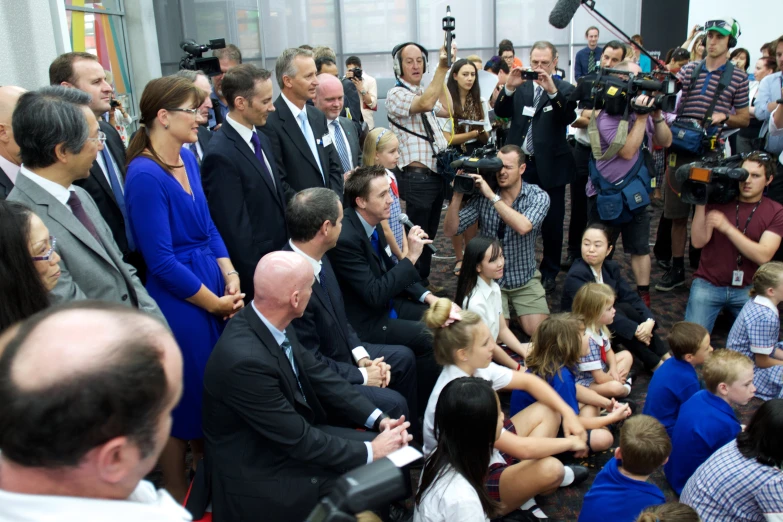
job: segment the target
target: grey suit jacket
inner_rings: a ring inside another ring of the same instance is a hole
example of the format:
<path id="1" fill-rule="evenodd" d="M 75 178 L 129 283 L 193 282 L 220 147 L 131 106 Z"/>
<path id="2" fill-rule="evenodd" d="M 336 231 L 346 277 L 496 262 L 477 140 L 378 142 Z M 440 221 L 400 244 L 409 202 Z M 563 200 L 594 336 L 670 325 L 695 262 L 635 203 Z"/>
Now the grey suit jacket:
<path id="1" fill-rule="evenodd" d="M 13 189 L 7 199 L 19 202 L 29 207 L 41 218 L 57 241 L 57 251 L 60 256 L 61 277 L 51 293 L 55 303 L 83 299 L 95 299 L 133 306 L 133 294 L 135 290 L 138 308 L 155 316 L 167 324 L 158 306 L 140 282 L 133 267 L 125 262 L 110 229 L 101 215 L 96 204 L 85 190 L 77 186 L 71 187 L 82 202 L 83 208 L 94 224 L 102 243 L 98 242 L 65 205 L 33 181 L 20 172 Z"/>
<path id="2" fill-rule="evenodd" d="M 361 160 L 362 156 L 357 127 L 354 122 L 346 117 L 339 116 L 339 122 L 348 139 L 352 157 L 352 163 L 354 168 L 361 166 Z"/>

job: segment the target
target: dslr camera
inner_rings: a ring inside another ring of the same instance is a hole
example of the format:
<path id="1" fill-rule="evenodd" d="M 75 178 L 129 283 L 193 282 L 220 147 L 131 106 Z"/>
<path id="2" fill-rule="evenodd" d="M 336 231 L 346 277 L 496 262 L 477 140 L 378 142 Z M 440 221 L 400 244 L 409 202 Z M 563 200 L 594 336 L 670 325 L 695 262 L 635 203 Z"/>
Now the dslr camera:
<path id="1" fill-rule="evenodd" d="M 681 185 L 681 200 L 687 204 L 704 205 L 708 203 L 721 204 L 731 202 L 739 196 L 739 184 L 745 181 L 749 176 L 748 171 L 740 167 L 743 160 L 740 154 L 723 159 L 712 159 L 702 158 L 701 160 L 680 166 L 675 173 L 675 177 Z"/>
<path id="2" fill-rule="evenodd" d="M 221 74 L 219 59 L 216 57 L 203 58 L 203 53 L 215 49 L 221 49 L 226 48 L 225 39 L 212 39 L 208 45 L 200 45 L 191 39 L 181 41 L 180 46 L 186 53 L 182 58 L 179 64 L 180 69 L 184 69 L 203 72 L 210 77 Z"/>
<path id="3" fill-rule="evenodd" d="M 465 194 L 473 194 L 475 191 L 475 180 L 467 174 L 479 174 L 494 188 L 496 181 L 495 175 L 503 168 L 503 164 L 501 160 L 497 158 L 498 149 L 492 144 L 481 148 L 475 149 L 470 156 L 464 156 L 459 158 L 450 164 L 453 169 L 460 169 L 466 174 L 457 174 L 454 179 L 453 184 L 453 188 L 455 192 Z"/>
<path id="4" fill-rule="evenodd" d="M 596 109 L 605 111 L 608 115 L 623 115 L 627 112 L 634 112 L 638 114 L 648 114 L 659 109 L 665 112 L 674 112 L 676 104 L 676 95 L 679 89 L 675 76 L 670 73 L 641 74 L 636 75 L 626 70 L 600 68 L 589 95 Z M 646 95 L 654 98 L 654 103 L 649 107 L 635 104 L 634 99 L 640 95 Z"/>

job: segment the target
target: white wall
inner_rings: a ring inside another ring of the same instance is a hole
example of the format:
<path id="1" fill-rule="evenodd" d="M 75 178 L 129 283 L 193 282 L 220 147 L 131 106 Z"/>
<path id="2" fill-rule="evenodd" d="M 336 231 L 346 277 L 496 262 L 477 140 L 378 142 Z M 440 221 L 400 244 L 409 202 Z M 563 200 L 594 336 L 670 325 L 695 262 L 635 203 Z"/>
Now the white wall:
<path id="1" fill-rule="evenodd" d="M 50 64 L 58 54 L 56 39 L 49 0 L 2 1 L 0 3 L 0 50 L 0 85 L 17 85 L 31 90 L 48 84 L 48 69 Z"/>
<path id="2" fill-rule="evenodd" d="M 781 6 L 781 0 L 747 0 L 743 2 L 736 0 L 690 0 L 689 9 L 688 31 L 696 24 L 703 26 L 705 22 L 727 16 L 733 18 L 738 21 L 741 27 L 741 35 L 738 40 L 738 46 L 747 49 L 751 55 L 751 64 L 748 71 L 752 72 L 755 61 L 762 56 L 759 50 L 764 43 L 777 38 L 783 34 L 783 28 L 779 21 L 779 17 Z M 688 36 L 683 35 L 683 42 Z"/>

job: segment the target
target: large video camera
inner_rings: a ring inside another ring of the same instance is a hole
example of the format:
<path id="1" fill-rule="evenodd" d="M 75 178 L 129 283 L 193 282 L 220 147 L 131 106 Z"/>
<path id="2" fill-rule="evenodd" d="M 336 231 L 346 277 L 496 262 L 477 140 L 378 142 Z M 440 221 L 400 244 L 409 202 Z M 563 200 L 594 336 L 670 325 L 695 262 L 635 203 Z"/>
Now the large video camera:
<path id="1" fill-rule="evenodd" d="M 721 204 L 731 202 L 739 196 L 739 184 L 745 181 L 749 174 L 741 165 L 743 160 L 741 155 L 736 155 L 728 158 L 711 160 L 703 158 L 699 161 L 680 166 L 675 173 L 675 178 L 681 185 L 681 197 L 682 201 L 689 204 L 704 205 L 708 203 Z"/>
<path id="2" fill-rule="evenodd" d="M 467 174 L 478 174 L 483 176 L 493 189 L 496 182 L 495 175 L 503 168 L 503 164 L 501 160 L 497 158 L 498 151 L 493 143 L 484 147 L 475 149 L 470 156 L 464 156 L 459 158 L 450 164 L 453 169 L 460 169 L 466 174 L 457 174 L 454 179 L 453 188 L 455 192 L 466 194 L 471 194 L 475 192 L 475 180 Z"/>
<path id="3" fill-rule="evenodd" d="M 189 39 L 181 41 L 180 46 L 186 53 L 182 58 L 179 64 L 180 69 L 184 69 L 196 71 L 200 70 L 210 77 L 221 74 L 219 59 L 215 57 L 202 58 L 203 53 L 215 49 L 221 49 L 226 48 L 225 39 L 212 39 L 208 45 L 198 45 L 195 40 Z"/>
<path id="4" fill-rule="evenodd" d="M 638 114 L 648 114 L 659 109 L 665 112 L 674 112 L 676 104 L 676 95 L 679 89 L 675 76 L 668 72 L 644 73 L 636 75 L 626 70 L 600 68 L 596 78 L 593 83 L 589 99 L 580 101 L 592 101 L 595 109 L 604 111 L 610 115 L 623 115 L 627 112 L 634 112 Z M 645 95 L 655 98 L 651 107 L 634 104 L 635 98 L 640 95 Z"/>

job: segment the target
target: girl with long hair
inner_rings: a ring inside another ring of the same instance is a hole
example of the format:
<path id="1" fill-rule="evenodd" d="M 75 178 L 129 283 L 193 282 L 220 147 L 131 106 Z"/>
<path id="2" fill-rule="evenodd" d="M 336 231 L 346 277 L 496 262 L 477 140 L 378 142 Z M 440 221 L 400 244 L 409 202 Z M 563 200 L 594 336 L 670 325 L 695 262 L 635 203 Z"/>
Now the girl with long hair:
<path id="1" fill-rule="evenodd" d="M 55 250 L 56 239 L 50 237 L 48 229 L 41 219 L 31 210 L 20 203 L 0 200 L 0 332 L 14 324 L 48 307 L 50 303 L 48 292 L 54 288 L 61 274 L 59 266 L 60 257 Z"/>
<path id="2" fill-rule="evenodd" d="M 203 454 L 203 436 L 201 418 L 202 381 L 207 360 L 228 319 L 243 306 L 239 277 L 230 260 L 225 246 L 210 216 L 196 158 L 184 145 L 198 140 L 198 109 L 204 98 L 203 92 L 190 81 L 181 77 L 170 76 L 151 80 L 143 91 L 140 103 L 141 128 L 132 139 L 127 152 L 126 204 L 131 231 L 148 267 L 146 289 L 159 305 L 183 353 L 183 397 L 173 412 L 171 435 L 160 460 L 166 488 L 176 500 L 183 501 L 188 486 L 184 476 L 186 445 L 190 441 L 194 468 Z"/>
<path id="3" fill-rule="evenodd" d="M 503 313 L 502 298 L 500 288 L 496 281 L 502 277 L 505 263 L 501 245 L 498 240 L 482 236 L 472 239 L 465 248 L 463 269 L 459 275 L 455 300 L 462 308 L 477 313 L 489 328 L 493 339 L 498 343 L 493 350 L 493 361 L 514 370 L 522 370 L 529 347 L 529 343 L 521 343 L 510 329 Z"/>

